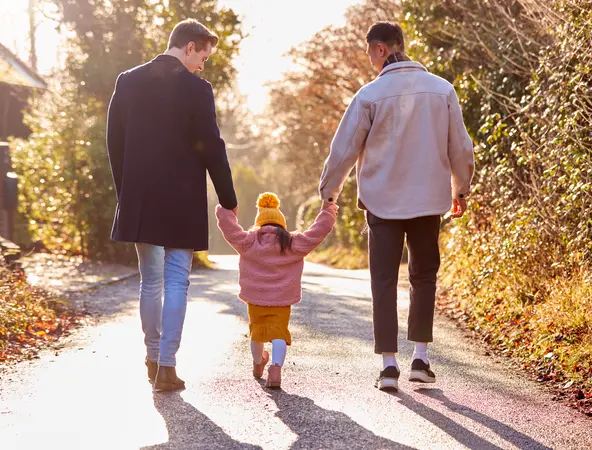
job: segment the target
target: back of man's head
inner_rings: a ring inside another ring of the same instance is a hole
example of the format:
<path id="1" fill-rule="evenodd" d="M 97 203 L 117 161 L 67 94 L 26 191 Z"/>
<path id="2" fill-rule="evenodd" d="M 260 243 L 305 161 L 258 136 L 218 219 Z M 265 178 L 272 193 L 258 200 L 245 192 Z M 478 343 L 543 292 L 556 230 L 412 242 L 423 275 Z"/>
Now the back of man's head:
<path id="1" fill-rule="evenodd" d="M 186 19 L 176 25 L 171 33 L 169 38 L 168 49 L 176 48 L 183 49 L 189 42 L 194 42 L 196 51 L 200 51 L 206 47 L 208 42 L 214 47 L 217 45 L 219 39 L 217 35 L 209 30 L 208 28 L 195 19 Z"/>
<path id="2" fill-rule="evenodd" d="M 381 21 L 373 24 L 369 29 L 366 36 L 366 42 L 369 44 L 380 42 L 388 46 L 392 50 L 398 52 L 404 52 L 405 48 L 402 28 L 397 24 L 385 21 Z"/>

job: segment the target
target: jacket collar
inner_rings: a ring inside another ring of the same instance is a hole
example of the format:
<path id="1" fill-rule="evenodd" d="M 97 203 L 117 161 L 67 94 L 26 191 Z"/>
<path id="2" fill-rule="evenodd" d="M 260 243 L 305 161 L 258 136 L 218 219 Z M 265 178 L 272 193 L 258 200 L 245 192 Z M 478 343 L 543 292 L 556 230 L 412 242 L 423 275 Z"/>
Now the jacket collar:
<path id="1" fill-rule="evenodd" d="M 182 62 L 177 58 L 171 55 L 163 54 L 158 54 L 153 60 L 153 61 L 162 62 L 178 68 L 181 67 L 186 69 Z"/>
<path id="2" fill-rule="evenodd" d="M 391 72 L 404 69 L 409 70 L 422 70 L 427 72 L 427 70 L 421 63 L 413 61 L 404 61 L 400 62 L 392 63 L 388 65 L 380 72 L 379 77 Z"/>

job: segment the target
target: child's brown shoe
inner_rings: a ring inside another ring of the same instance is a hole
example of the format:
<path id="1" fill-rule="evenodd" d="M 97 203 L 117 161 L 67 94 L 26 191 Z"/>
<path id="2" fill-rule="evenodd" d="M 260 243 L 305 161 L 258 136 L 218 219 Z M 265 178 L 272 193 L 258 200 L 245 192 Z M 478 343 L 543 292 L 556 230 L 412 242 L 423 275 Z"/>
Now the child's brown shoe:
<path id="1" fill-rule="evenodd" d="M 281 387 L 281 366 L 277 365 L 271 365 L 268 370 L 268 375 L 266 385 L 267 388 L 276 389 Z"/>
<path id="2" fill-rule="evenodd" d="M 267 351 L 263 351 L 262 360 L 263 361 L 259 364 L 255 364 L 257 363 L 253 362 L 253 375 L 255 378 L 259 378 L 263 377 L 264 369 L 269 360 L 269 354 Z"/>

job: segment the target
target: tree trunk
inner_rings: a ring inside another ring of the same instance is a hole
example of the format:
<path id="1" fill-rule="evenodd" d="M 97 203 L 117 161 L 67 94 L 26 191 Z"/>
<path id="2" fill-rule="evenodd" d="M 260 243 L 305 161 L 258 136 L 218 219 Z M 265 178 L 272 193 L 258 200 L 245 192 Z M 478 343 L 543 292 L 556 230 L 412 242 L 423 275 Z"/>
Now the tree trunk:
<path id="1" fill-rule="evenodd" d="M 36 42 L 36 37 L 35 39 L 37 25 L 35 20 L 36 4 L 36 0 L 29 0 L 28 12 L 29 16 L 29 27 L 30 49 L 30 65 L 33 71 L 37 72 L 37 65 Z"/>

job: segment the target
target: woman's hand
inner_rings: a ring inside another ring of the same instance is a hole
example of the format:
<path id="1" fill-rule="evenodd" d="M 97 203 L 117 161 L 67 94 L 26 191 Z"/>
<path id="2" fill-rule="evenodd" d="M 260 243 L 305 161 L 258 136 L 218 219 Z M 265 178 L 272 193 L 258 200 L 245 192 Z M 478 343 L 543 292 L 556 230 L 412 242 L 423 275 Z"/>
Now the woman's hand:
<path id="1" fill-rule="evenodd" d="M 464 214 L 467 208 L 467 203 L 466 199 L 455 199 L 457 198 L 453 199 L 453 210 L 451 216 L 453 218 L 461 218 Z"/>

